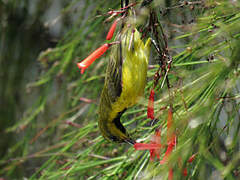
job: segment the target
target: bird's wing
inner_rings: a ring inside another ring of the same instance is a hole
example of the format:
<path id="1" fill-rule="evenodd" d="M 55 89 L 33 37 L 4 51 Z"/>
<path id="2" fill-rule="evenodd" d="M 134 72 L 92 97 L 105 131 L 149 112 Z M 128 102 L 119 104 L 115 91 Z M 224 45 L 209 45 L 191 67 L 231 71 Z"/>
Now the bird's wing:
<path id="1" fill-rule="evenodd" d="M 112 51 L 110 57 L 107 69 L 106 80 L 104 81 L 108 83 L 104 85 L 108 86 L 107 87 L 107 90 L 110 100 L 112 103 L 115 102 L 118 97 L 120 97 L 122 90 L 122 66 L 123 62 L 122 51 L 122 47 L 121 43 L 113 46 L 117 46 L 116 47 L 112 47 Z"/>

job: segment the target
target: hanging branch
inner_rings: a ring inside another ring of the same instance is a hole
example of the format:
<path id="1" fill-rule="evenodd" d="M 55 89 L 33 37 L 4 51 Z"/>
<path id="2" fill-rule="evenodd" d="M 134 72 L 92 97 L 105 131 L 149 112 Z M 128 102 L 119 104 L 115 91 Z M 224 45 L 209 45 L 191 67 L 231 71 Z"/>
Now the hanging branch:
<path id="1" fill-rule="evenodd" d="M 172 57 L 169 52 L 168 43 L 167 37 L 163 30 L 162 26 L 157 16 L 155 11 L 151 10 L 150 15 L 150 27 L 153 34 L 153 43 L 156 50 L 158 54 L 158 58 L 159 68 L 156 72 L 154 76 L 154 87 L 152 88 L 155 88 L 158 83 L 159 79 L 164 75 L 164 77 L 162 81 L 161 88 L 163 87 L 165 81 L 166 81 L 169 93 L 169 96 L 171 100 L 171 98 L 170 87 L 171 89 L 170 83 L 168 78 L 168 74 L 171 68 L 172 61 Z M 172 102 L 170 101 L 170 106 L 172 109 Z"/>

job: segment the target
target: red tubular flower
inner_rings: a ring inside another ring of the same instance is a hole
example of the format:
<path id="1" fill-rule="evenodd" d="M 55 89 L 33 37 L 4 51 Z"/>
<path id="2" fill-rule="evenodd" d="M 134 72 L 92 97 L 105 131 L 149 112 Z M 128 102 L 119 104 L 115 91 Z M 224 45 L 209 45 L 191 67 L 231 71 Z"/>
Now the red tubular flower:
<path id="1" fill-rule="evenodd" d="M 142 143 L 135 143 L 134 146 L 135 149 L 138 150 L 153 150 L 161 148 L 161 144 L 149 143 L 150 144 Z"/>
<path id="2" fill-rule="evenodd" d="M 183 175 L 186 176 L 187 176 L 187 168 L 184 168 L 183 171 Z"/>
<path id="3" fill-rule="evenodd" d="M 153 161 L 155 156 L 157 156 L 158 159 L 160 159 L 160 150 L 162 146 L 161 143 L 161 132 L 159 128 L 157 128 L 154 135 L 152 137 L 150 144 L 140 143 L 136 143 L 134 144 L 134 148 L 137 150 L 149 150 L 150 154 L 150 161 Z"/>
<path id="4" fill-rule="evenodd" d="M 182 168 L 182 160 L 180 156 L 178 159 L 178 167 L 181 168 Z M 185 167 L 182 171 L 183 176 L 187 176 L 187 168 Z"/>
<path id="5" fill-rule="evenodd" d="M 106 40 L 111 40 L 115 31 L 118 21 L 118 18 L 117 21 L 116 19 L 110 28 L 107 35 Z"/>
<path id="6" fill-rule="evenodd" d="M 170 142 L 169 141 L 168 145 L 167 149 L 163 158 L 160 162 L 160 164 L 164 164 L 167 160 L 169 156 L 173 150 L 174 146 L 175 148 L 176 142 L 176 138 L 175 138 Z"/>
<path id="7" fill-rule="evenodd" d="M 172 142 L 173 137 L 175 136 L 173 132 L 173 126 L 172 128 L 173 119 L 172 121 L 173 118 L 172 111 L 171 107 L 168 111 L 167 127 L 167 141 L 168 143 Z"/>
<path id="8" fill-rule="evenodd" d="M 173 130 L 172 123 L 173 123 L 172 116 L 173 118 L 172 113 L 172 109 L 170 108 L 168 112 L 167 128 L 167 141 L 168 145 L 167 149 L 163 158 L 164 159 L 160 161 L 160 164 L 164 164 L 167 160 L 169 155 L 170 155 L 173 150 L 173 149 L 176 145 L 176 136 L 174 132 L 173 134 Z"/>
<path id="9" fill-rule="evenodd" d="M 188 163 L 193 163 L 191 162 L 195 159 L 196 155 L 197 154 L 193 154 L 188 160 Z"/>
<path id="10" fill-rule="evenodd" d="M 161 144 L 161 132 L 160 128 L 157 128 L 154 135 L 154 142 L 157 144 Z M 156 148 L 155 153 L 158 159 L 160 159 L 160 155 L 161 149 L 159 149 L 161 148 L 157 149 Z"/>
<path id="11" fill-rule="evenodd" d="M 93 53 L 89 55 L 89 56 L 79 63 L 77 63 L 78 68 L 81 69 L 81 74 L 83 74 L 85 69 L 89 67 L 95 60 L 103 55 L 110 46 L 111 45 L 107 43 L 105 44 L 104 44 L 93 52 Z"/>
<path id="12" fill-rule="evenodd" d="M 153 161 L 156 154 L 156 150 L 152 149 L 149 150 L 150 154 L 150 161 Z"/>
<path id="13" fill-rule="evenodd" d="M 151 143 L 156 144 L 162 145 L 161 144 L 161 133 L 160 128 L 158 128 L 155 130 L 155 134 L 152 136 L 151 140 Z M 158 159 L 160 159 L 160 148 L 161 150 L 160 146 L 158 149 L 151 149 L 149 150 L 150 154 L 150 161 L 153 161 L 155 156 L 157 156 Z"/>
<path id="14" fill-rule="evenodd" d="M 168 180 L 173 180 L 173 169 L 171 168 L 169 168 Z"/>
<path id="15" fill-rule="evenodd" d="M 149 118 L 153 120 L 154 118 L 154 90 L 152 89 L 150 93 L 148 104 L 147 114 L 147 118 Z"/>

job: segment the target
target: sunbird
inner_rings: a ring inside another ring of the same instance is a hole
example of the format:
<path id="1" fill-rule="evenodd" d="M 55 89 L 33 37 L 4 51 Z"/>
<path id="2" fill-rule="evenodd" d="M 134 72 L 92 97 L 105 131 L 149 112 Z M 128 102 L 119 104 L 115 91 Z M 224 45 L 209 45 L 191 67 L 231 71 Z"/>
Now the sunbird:
<path id="1" fill-rule="evenodd" d="M 111 43 L 105 43 L 97 49 L 81 62 L 77 64 L 82 73 L 97 59 L 100 57 L 111 47 L 110 57 L 106 71 L 104 86 L 101 95 L 99 110 L 99 115 L 98 122 L 101 133 L 106 139 L 118 142 L 126 142 L 132 144 L 136 143 L 129 135 L 120 120 L 123 113 L 130 107 L 136 104 L 141 96 L 143 95 L 146 82 L 147 71 L 150 51 L 151 38 L 148 39 L 144 45 L 140 34 L 136 28 L 130 27 L 135 25 L 126 24 L 121 30 L 116 37 L 116 41 Z M 117 24 L 121 18 L 117 18 L 113 23 L 107 35 L 106 40 L 111 40 L 115 31 Z M 150 111 L 152 115 L 153 107 L 148 111 L 148 115 Z M 126 7 L 131 6 L 126 3 Z M 120 11 L 121 14 L 126 11 Z M 132 6 L 136 4 L 131 4 Z"/>
<path id="2" fill-rule="evenodd" d="M 146 80 L 150 50 L 150 46 L 151 42 L 150 37 L 145 43 L 141 40 L 141 36 L 137 29 L 132 27 L 132 28 L 128 26 L 123 28 L 121 32 L 116 36 L 116 40 L 120 43 L 116 44 L 111 47 L 110 58 L 107 66 L 104 86 L 101 95 L 99 110 L 99 114 L 98 123 L 102 134 L 106 139 L 117 142 L 124 142 L 134 144 L 135 142 L 129 135 L 120 120 L 123 113 L 130 107 L 136 104 L 141 96 L 143 96 L 144 90 L 146 84 Z"/>

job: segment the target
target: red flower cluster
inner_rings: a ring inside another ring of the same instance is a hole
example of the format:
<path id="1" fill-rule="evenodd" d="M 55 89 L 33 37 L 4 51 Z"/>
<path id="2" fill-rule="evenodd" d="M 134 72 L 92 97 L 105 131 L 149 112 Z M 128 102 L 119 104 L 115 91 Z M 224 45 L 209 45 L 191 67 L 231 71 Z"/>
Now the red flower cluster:
<path id="1" fill-rule="evenodd" d="M 153 120 L 154 120 L 154 95 L 155 93 L 153 89 L 150 91 L 150 94 L 148 104 L 147 114 L 147 118 L 149 118 Z"/>
<path id="2" fill-rule="evenodd" d="M 173 150 L 176 146 L 177 141 L 177 137 L 173 130 L 172 123 L 173 125 L 173 121 L 172 110 L 171 107 L 168 111 L 167 128 L 167 147 L 166 151 L 162 160 L 161 161 L 160 158 L 161 148 L 165 146 L 161 144 L 161 132 L 160 128 L 157 128 L 154 135 L 153 135 L 151 140 L 149 144 L 143 143 L 136 143 L 134 144 L 134 148 L 137 150 L 149 150 L 150 154 L 150 161 L 153 161 L 155 157 L 156 156 L 160 161 L 160 164 L 165 164 L 168 160 L 168 159 L 171 154 Z M 173 179 L 173 168 L 169 166 L 169 170 L 168 179 L 171 180 Z M 190 163 L 194 160 L 195 156 L 195 154 L 191 156 L 188 161 Z M 184 176 L 187 176 L 187 168 L 184 168 L 183 173 Z M 154 93 L 152 93 L 152 91 L 149 99 L 153 100 L 152 99 L 151 94 L 153 97 Z M 148 111 L 149 113 L 149 109 L 148 107 Z"/>

